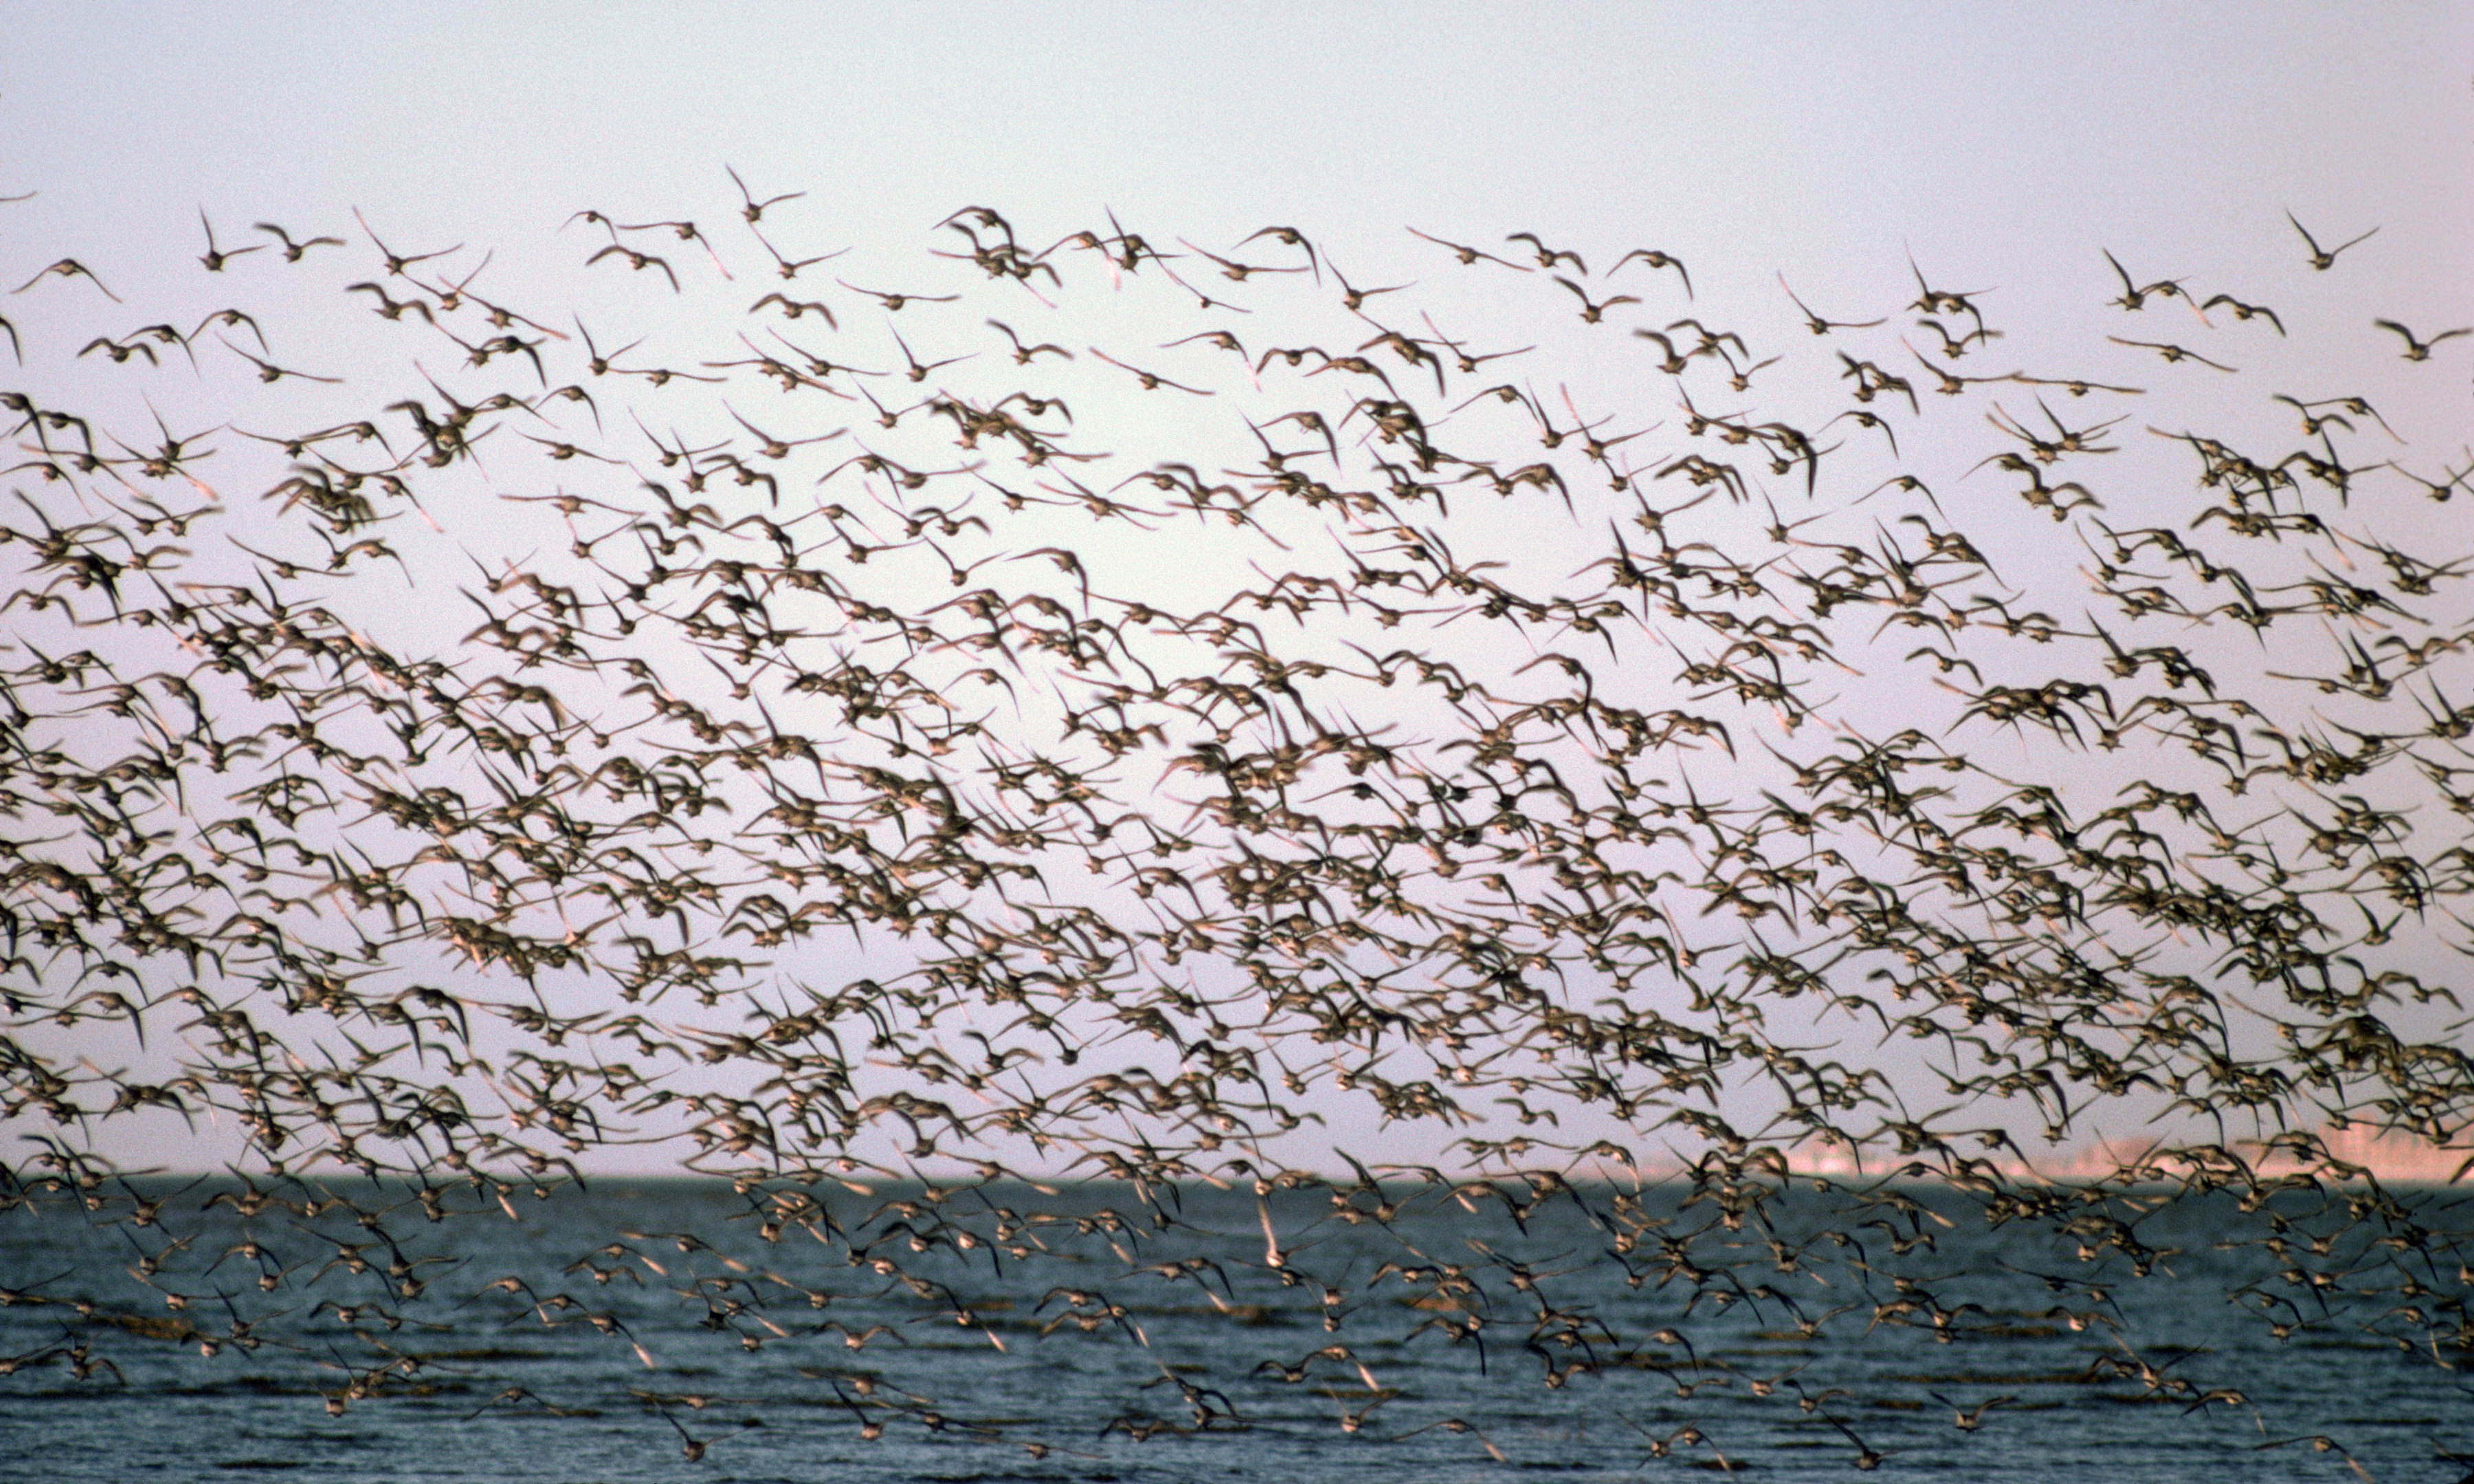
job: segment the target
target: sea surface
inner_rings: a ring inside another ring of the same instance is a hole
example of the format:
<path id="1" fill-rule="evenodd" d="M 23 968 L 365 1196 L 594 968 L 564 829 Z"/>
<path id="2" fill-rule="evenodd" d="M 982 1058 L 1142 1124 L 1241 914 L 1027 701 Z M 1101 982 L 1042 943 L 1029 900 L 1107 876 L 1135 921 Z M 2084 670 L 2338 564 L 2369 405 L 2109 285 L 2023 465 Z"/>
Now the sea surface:
<path id="1" fill-rule="evenodd" d="M 1528 1207 L 1385 1185 L 1338 1204 L 1329 1190 L 1066 1188 L 826 1185 L 798 1209 L 715 1182 L 603 1180 L 503 1206 L 452 1186 L 432 1222 L 412 1187 L 337 1183 L 335 1206 L 253 1205 L 237 1182 L 159 1182 L 22 1199 L 0 1216 L 0 1474 L 60 1481 L 291 1475 L 323 1480 L 1084 1480 L 1631 1479 L 1741 1472 L 1765 1479 L 1837 1478 L 1871 1462 L 1884 1475 L 2075 1481 L 2460 1480 L 2474 1450 L 2474 1357 L 2457 1341 L 2468 1273 L 2312 1191 L 2244 1209 L 2227 1196 L 2158 1196 L 2067 1233 L 2052 1222 L 1992 1223 L 1947 1188 L 1903 1185 L 1865 1205 L 1799 1194 L 1772 1201 L 1735 1230 L 1686 1188 L 1583 1189 Z M 2465 1226 L 2462 1197 L 2424 1190 L 2417 1212 L 2435 1230 Z M 2078 1252 L 2106 1220 L 2125 1220 L 2133 1243 Z"/>

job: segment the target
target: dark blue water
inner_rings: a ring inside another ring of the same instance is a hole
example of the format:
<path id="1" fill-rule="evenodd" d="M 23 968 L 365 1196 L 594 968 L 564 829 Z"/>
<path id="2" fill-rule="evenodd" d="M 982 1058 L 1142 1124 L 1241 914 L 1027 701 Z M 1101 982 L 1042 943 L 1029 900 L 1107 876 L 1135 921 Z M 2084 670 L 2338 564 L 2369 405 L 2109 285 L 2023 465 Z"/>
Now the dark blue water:
<path id="1" fill-rule="evenodd" d="M 259 1207 L 233 1182 L 35 1194 L 0 1215 L 3 1471 L 55 1480 L 291 1473 L 322 1479 L 1328 1480 L 1391 1471 L 1412 1478 L 1494 1478 L 1542 1471 L 1602 1480 L 1746 1469 L 1764 1478 L 1839 1477 L 1870 1457 L 1883 1473 L 2050 1480 L 2460 1479 L 2444 1451 L 2474 1452 L 2474 1398 L 2462 1326 L 2468 1288 L 2457 1196 L 2391 1193 L 2408 1214 L 2366 1215 L 2338 1193 L 2293 1192 L 2245 1210 L 2228 1196 L 2070 1201 L 1997 1227 L 1975 1199 L 1935 1187 L 1777 1196 L 1738 1219 L 1677 1188 L 1584 1188 L 1523 1203 L 1397 1186 L 1336 1201 L 1331 1190 L 1252 1191 L 957 1187 L 927 1200 L 918 1185 L 738 1192 L 725 1183 L 603 1181 L 505 1209 L 461 1185 L 436 1194 L 437 1222 L 409 1187 L 346 1182 L 312 1214 L 298 1185 Z"/>

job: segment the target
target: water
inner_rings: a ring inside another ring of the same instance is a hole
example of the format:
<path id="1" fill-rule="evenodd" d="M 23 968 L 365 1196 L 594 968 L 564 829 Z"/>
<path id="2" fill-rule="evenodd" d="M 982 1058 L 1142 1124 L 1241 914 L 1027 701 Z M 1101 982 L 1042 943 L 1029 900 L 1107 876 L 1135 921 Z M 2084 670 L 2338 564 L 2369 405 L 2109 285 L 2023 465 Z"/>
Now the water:
<path id="1" fill-rule="evenodd" d="M 722 1183 L 607 1180 L 503 1209 L 455 1186 L 433 1223 L 408 1187 L 337 1184 L 349 1206 L 240 1208 L 238 1183 L 171 1184 L 100 1187 L 92 1209 L 54 1192 L 0 1214 L 0 1281 L 22 1298 L 0 1310 L 2 1471 L 55 1480 L 290 1472 L 322 1479 L 1330 1480 L 1392 1470 L 1419 1479 L 1493 1478 L 1539 1471 L 1607 1480 L 1740 1468 L 1765 1478 L 1840 1477 L 1870 1452 L 1883 1472 L 2049 1481 L 2278 1479 L 2458 1480 L 2474 1435 L 2461 1330 L 2467 1272 L 2441 1237 L 2405 1242 L 2335 1197 L 2296 1191 L 2246 1212 L 2225 1196 L 2064 1203 L 2065 1214 L 1991 1226 L 1970 1197 L 1932 1186 L 1777 1197 L 1734 1230 L 1686 1188 L 1578 1189 L 1515 1213 L 1505 1201 L 1398 1186 L 1350 1196 L 1348 1221 L 1329 1191 L 1158 1190 L 1165 1225 L 1130 1186 L 953 1188 L 929 1201 L 918 1185 L 807 1189 L 814 1206 L 767 1205 Z M 2415 1220 L 2441 1229 L 2455 1198 L 2424 1193 Z M 1266 1264 L 1267 1217 L 1292 1283 Z"/>

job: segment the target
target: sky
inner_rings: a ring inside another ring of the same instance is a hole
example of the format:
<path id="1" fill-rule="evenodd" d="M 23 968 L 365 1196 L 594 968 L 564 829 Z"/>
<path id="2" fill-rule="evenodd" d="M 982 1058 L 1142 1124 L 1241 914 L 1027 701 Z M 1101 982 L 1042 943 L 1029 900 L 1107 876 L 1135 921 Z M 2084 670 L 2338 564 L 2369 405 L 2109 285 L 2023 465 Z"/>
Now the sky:
<path id="1" fill-rule="evenodd" d="M 2308 347 L 2261 347 L 2244 375 L 2186 395 L 2255 408 L 2274 374 L 2311 395 L 2398 385 L 2384 411 L 2443 440 L 2470 425 L 2463 343 L 2439 352 L 2440 372 L 2401 383 L 2376 314 L 2432 328 L 2474 323 L 2474 12 L 2461 6 L 752 6 L 692 12 L 658 6 L 251 6 L 244 12 L 17 3 L 0 63 L 0 197 L 36 193 L 0 217 L 1 289 L 61 255 L 75 255 L 132 302 L 222 291 L 194 271 L 202 207 L 229 249 L 264 219 L 367 243 L 354 212 L 393 244 L 498 251 L 490 284 L 513 302 L 554 293 L 595 240 L 572 212 L 737 224 L 727 164 L 761 193 L 805 191 L 765 221 L 812 252 L 860 246 L 848 268 L 912 261 L 937 223 L 966 202 L 1001 208 L 1035 248 L 1104 217 L 1223 251 L 1266 224 L 1297 225 L 1358 283 L 1419 283 L 1506 344 L 1540 302 L 1469 277 L 1404 227 L 1492 249 L 1523 229 L 1608 261 L 1634 248 L 1661 248 L 1691 265 L 1695 299 L 1628 283 L 1669 314 L 1716 303 L 1800 337 L 1780 275 L 1808 302 L 1855 319 L 1895 310 L 1916 292 L 1915 274 L 1977 289 L 2017 347 L 2077 325 L 2117 288 L 2105 250 L 2144 276 L 2184 275 L 2274 303 L 2310 289 Z M 15 322 L 127 328 L 55 279 L 0 308 Z M 2324 281 L 2309 271 L 2288 212 L 2331 244 L 2377 228 Z M 2049 524 L 2027 511 L 2001 529 L 2024 562 L 2051 555 Z M 1651 379 L 1594 341 L 1574 365 L 1650 395 Z M 2461 456 L 2445 442 L 2418 442 L 2405 458 L 2427 473 Z M 2156 378 L 2152 356 L 2122 348 L 2107 373 Z M 328 345 L 311 340 L 296 355 L 311 371 Z M 99 358 L 66 374 L 101 387 Z"/>
<path id="2" fill-rule="evenodd" d="M 13 166 L 45 192 L 32 223 L 112 221 L 136 249 L 154 232 L 185 233 L 191 202 L 331 221 L 346 208 L 494 227 L 707 181 L 725 159 L 753 180 L 795 181 L 842 223 L 935 222 L 961 201 L 994 197 L 1022 219 L 1081 218 L 1102 203 L 1207 239 L 1290 217 L 1335 240 L 1390 240 L 1404 221 L 1489 239 L 1540 223 L 1579 240 L 1612 243 L 1643 233 L 1754 278 L 1831 256 L 1895 278 L 1902 243 L 1960 277 L 1990 268 L 2021 296 L 2099 238 L 2133 264 L 2162 255 L 2195 271 L 2272 239 L 2280 207 L 2335 231 L 2360 222 L 2413 246 L 2376 266 L 2412 297 L 2465 268 L 2474 25 L 2458 7 L 2213 6 L 1890 7 L 1343 7 L 1053 6 L 876 8 L 753 5 L 692 16 L 658 7 L 252 7 L 245 24 L 208 11 L 18 4 L 0 108 Z"/>

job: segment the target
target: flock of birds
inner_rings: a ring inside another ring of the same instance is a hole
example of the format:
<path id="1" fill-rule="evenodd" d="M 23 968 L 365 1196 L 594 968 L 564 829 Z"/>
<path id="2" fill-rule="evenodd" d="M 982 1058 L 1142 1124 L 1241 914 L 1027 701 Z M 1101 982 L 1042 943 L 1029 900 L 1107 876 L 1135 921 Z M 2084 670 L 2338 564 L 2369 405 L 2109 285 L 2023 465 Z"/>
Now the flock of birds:
<path id="1" fill-rule="evenodd" d="M 1301 229 L 1269 226 L 1219 250 L 1119 225 L 1031 238 L 989 206 L 955 211 L 908 276 L 837 276 L 793 193 L 759 193 L 716 222 L 579 210 L 555 239 L 593 311 L 490 286 L 492 256 L 344 223 L 200 231 L 218 308 L 159 316 L 122 300 L 109 258 L 12 273 L 7 639 L 0 652 L 2 1199 L 20 1212 L 115 1228 L 179 1321 L 98 1329 L 79 1274 L 10 1276 L 5 1301 L 62 1314 L 61 1338 L 6 1365 L 110 1384 L 102 1338 L 252 1351 L 301 1309 L 370 1347 L 327 1391 L 330 1410 L 408 1383 L 391 1330 L 424 1303 L 485 1303 L 634 1343 L 612 1313 L 522 1281 L 423 1279 L 427 1227 L 502 1219 L 626 1147 L 735 1182 L 765 1241 L 813 1235 L 807 1257 L 676 1290 L 736 1346 L 866 1347 L 874 1331 L 783 1325 L 831 1285 L 779 1271 L 824 1257 L 969 1329 L 1010 1294 L 1060 1343 L 1139 1344 L 1085 1257 L 1055 1286 L 1038 1231 L 1051 1218 L 1232 1315 L 1249 1283 L 1379 1328 L 1386 1278 L 1419 1295 L 1397 1323 L 1518 1354 L 1549 1384 L 1646 1364 L 1691 1389 L 1732 1377 L 1689 1355 L 1695 1310 L 1747 1304 L 1813 1336 L 1857 1325 L 1963 1339 L 1988 1316 L 1935 1299 L 1920 1180 L 2076 1250 L 2085 1266 L 2049 1278 L 2076 1334 L 2168 1257 L 2138 1234 L 2159 1188 L 2234 1197 L 2292 1287 L 2227 1297 L 2290 1332 L 2360 1297 L 2401 1352 L 2462 1365 L 2474 1340 L 2456 1208 L 2339 1159 L 2325 1124 L 2462 1145 L 2474 1093 L 2452 965 L 2474 875 L 2465 561 L 2431 512 L 2474 490 L 2474 452 L 2427 462 L 2358 387 L 2291 387 L 2228 413 L 2223 382 L 2296 303 L 2110 266 L 2104 341 L 2156 359 L 2151 377 L 2010 361 L 1997 296 L 1934 284 L 1835 320 L 1778 284 L 1810 337 L 1772 346 L 1706 306 L 1678 256 L 1419 237 L 1437 277 L 1521 305 L 1632 391 L 1587 402 L 1535 347 L 1451 335 L 1403 282 L 1361 288 Z M 1600 1263 L 1682 1307 L 1645 1325 L 1505 1256 L 1398 1251 L 1377 1271 L 1325 1270 L 1271 1202 L 1322 1190 L 1330 1223 L 1379 1234 L 1423 1205 L 1585 1215 Z M 1180 1189 L 1252 1195 L 1260 1255 L 1177 1257 Z M 1244 1427 L 1228 1388 L 1161 1369 L 1185 1410 L 1128 1407 L 1108 1427 L 1141 1439 Z M 204 1210 L 114 1162 L 133 1128 L 230 1163 Z M 953 1421 L 924 1397 L 844 1372 L 834 1386 L 862 1432 Z M 2465 330 L 2380 320 L 2415 375 L 2458 375 Z M 1772 1217 L 1807 1186 L 1843 1214 L 1801 1261 Z M 1365 1341 L 1256 1367 L 1275 1383 L 1364 1370 Z M 2151 1393 L 2219 1402 L 2116 1340 L 2106 1363 Z M 2053 1147 L 2102 1130 L 2121 1156 L 2098 1173 L 2038 1174 Z M 2294 269 L 2343 272 L 2370 231 L 2328 249 L 2297 221 Z M 837 1219 L 828 1195 L 891 1179 L 921 1193 Z M 2178 486 L 2106 477 L 2130 443 L 2181 469 Z M 1957 1429 L 1997 1431 L 2001 1398 L 1949 1401 Z M 377 333 L 395 352 L 367 366 L 312 349 Z M 1738 407 L 1799 374 L 1807 412 Z M 210 1218 L 247 1229 L 220 1255 L 180 1233 Z M 1104 1221 L 1058 1176 L 1129 1192 Z M 1801 1394 L 1874 1467 L 1850 1413 Z M 1645 1215 L 1657 1186 L 1687 1192 L 1682 1221 Z M 576 1261 L 604 1286 L 636 1245 Z M 259 1230 L 310 1232 L 324 1268 Z"/>

